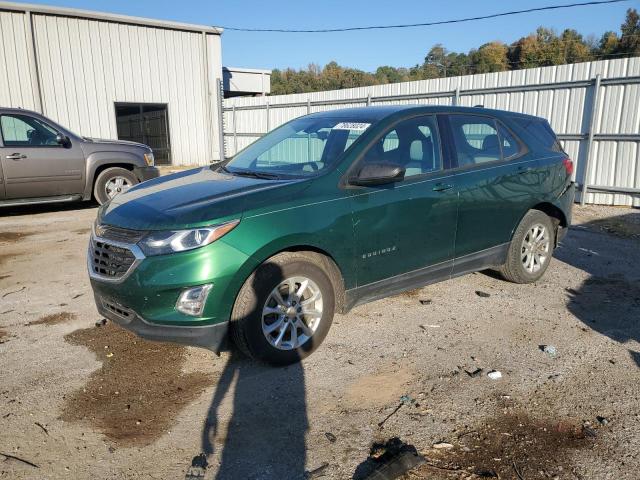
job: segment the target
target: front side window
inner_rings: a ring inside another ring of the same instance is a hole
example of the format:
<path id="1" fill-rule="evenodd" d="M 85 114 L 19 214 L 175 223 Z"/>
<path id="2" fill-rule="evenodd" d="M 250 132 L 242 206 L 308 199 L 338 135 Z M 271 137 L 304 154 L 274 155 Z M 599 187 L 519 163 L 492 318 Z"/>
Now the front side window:
<path id="1" fill-rule="evenodd" d="M 320 117 L 303 117 L 288 123 L 264 136 L 239 153 L 225 165 L 225 169 L 231 173 L 240 174 L 254 174 L 271 175 L 275 177 L 302 177 L 315 175 L 331 166 L 351 145 L 361 135 L 368 129 L 371 124 L 361 119 L 351 119 Z"/>
<path id="2" fill-rule="evenodd" d="M 436 117 L 429 115 L 405 120 L 394 126 L 394 128 L 369 147 L 363 158 L 364 163 L 392 163 L 405 168 L 405 177 L 415 176 L 439 170 L 442 166 Z"/>
<path id="3" fill-rule="evenodd" d="M 59 146 L 57 139 L 58 132 L 45 123 L 31 116 L 15 114 L 16 115 L 4 115 L 0 116 L 0 130 L 2 134 L 3 142 L 5 146 L 23 146 L 27 147 L 40 146 Z"/>

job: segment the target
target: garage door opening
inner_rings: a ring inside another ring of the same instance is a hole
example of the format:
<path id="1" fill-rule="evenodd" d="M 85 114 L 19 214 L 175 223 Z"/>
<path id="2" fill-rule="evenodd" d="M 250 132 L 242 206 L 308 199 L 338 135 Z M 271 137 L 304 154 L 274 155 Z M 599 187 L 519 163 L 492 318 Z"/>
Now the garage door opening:
<path id="1" fill-rule="evenodd" d="M 115 107 L 118 139 L 144 143 L 153 149 L 156 165 L 171 165 L 171 155 L 169 131 L 167 108 L 166 104 L 115 103 Z"/>

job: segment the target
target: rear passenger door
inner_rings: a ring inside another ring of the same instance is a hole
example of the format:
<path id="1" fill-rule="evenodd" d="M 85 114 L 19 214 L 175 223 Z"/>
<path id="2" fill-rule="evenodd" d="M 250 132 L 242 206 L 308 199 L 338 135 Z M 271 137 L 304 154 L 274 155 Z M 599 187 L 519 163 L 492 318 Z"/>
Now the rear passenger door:
<path id="1" fill-rule="evenodd" d="M 538 163 L 521 140 L 501 122 L 490 116 L 461 114 L 448 114 L 448 133 L 454 152 L 454 169 L 455 183 L 459 193 L 459 202 L 453 274 L 459 274 L 502 263 L 513 231 L 524 214 L 532 205 L 538 189 Z"/>

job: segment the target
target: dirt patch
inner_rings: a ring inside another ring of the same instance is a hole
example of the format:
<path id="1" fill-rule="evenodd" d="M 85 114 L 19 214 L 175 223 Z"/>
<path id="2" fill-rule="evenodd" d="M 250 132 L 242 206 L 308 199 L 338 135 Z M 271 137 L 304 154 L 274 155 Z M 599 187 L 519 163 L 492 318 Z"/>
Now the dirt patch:
<path id="1" fill-rule="evenodd" d="M 212 384 L 212 374 L 202 372 L 185 374 L 182 370 L 185 360 L 185 348 L 177 345 L 151 342 L 140 339 L 124 329 L 109 323 L 104 326 L 74 331 L 64 337 L 71 344 L 88 347 L 103 363 L 100 369 L 91 374 L 85 386 L 67 397 L 62 416 L 64 421 L 88 422 L 113 441 L 124 446 L 142 446 L 151 444 L 171 427 L 180 411 Z"/>
<path id="2" fill-rule="evenodd" d="M 91 228 L 81 228 L 79 229 L 73 230 L 72 233 L 74 233 L 78 235 L 83 235 L 88 233 L 91 232 Z"/>
<path id="3" fill-rule="evenodd" d="M 75 314 L 64 311 L 66 312 L 61 312 L 44 316 L 34 321 L 28 323 L 28 325 L 47 325 L 47 326 L 60 324 L 72 320 L 76 318 Z"/>
<path id="4" fill-rule="evenodd" d="M 476 478 L 576 478 L 572 472 L 571 451 L 595 448 L 594 438 L 598 432 L 576 420 L 536 420 L 523 413 L 514 413 L 491 419 L 475 430 L 459 435 L 459 443 L 448 449 L 431 449 L 424 452 L 428 462 L 405 476 L 406 479 L 425 478 Z M 467 477 L 470 473 L 475 476 Z"/>
<path id="5" fill-rule="evenodd" d="M 0 280 L 3 280 L 11 277 L 11 275 L 0 275 Z"/>
<path id="6" fill-rule="evenodd" d="M 36 232 L 13 232 L 0 232 L 0 242 L 10 243 L 14 243 L 29 236 L 33 235 Z"/>
<path id="7" fill-rule="evenodd" d="M 364 375 L 347 387 L 345 398 L 346 402 L 354 408 L 378 407 L 398 402 L 401 396 L 405 394 L 407 386 L 413 379 L 412 373 L 405 369 L 400 369 L 396 371 L 380 373 L 373 375 Z"/>
<path id="8" fill-rule="evenodd" d="M 8 336 L 8 333 L 4 330 L 1 327 L 0 329 L 0 343 L 4 343 L 4 342 Z"/>

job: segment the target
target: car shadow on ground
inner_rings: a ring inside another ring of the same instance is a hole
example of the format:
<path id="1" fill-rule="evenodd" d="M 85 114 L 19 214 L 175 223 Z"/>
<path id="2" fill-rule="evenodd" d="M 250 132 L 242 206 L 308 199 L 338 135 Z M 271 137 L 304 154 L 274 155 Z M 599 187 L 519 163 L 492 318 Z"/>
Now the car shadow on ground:
<path id="1" fill-rule="evenodd" d="M 0 218 L 5 217 L 49 213 L 70 211 L 75 210 L 85 210 L 99 207 L 98 203 L 92 200 L 83 202 L 77 201 L 71 202 L 49 203 L 26 205 L 0 207 Z"/>
<path id="2" fill-rule="evenodd" d="M 305 382 L 303 366 L 300 362 L 284 367 L 272 367 L 247 358 L 233 347 L 230 355 L 216 386 L 201 435 L 201 449 L 209 462 L 220 461 L 214 478 L 218 480 L 237 479 L 300 479 L 305 477 L 306 448 L 305 437 L 308 427 L 305 393 Z M 221 425 L 218 419 L 229 415 L 220 413 L 224 398 L 233 391 L 232 413 L 228 425 Z M 279 266 L 271 264 L 273 272 L 282 281 L 282 273 Z M 247 317 L 255 319 L 257 305 Z M 202 477 L 187 473 L 187 479 Z"/>
<path id="3" fill-rule="evenodd" d="M 563 244 L 554 254 L 557 259 L 582 270 L 591 275 L 577 288 L 567 288 L 568 310 L 589 328 L 625 345 L 634 342 L 640 342 L 640 266 L 640 238 L 622 231 L 621 234 L 612 233 L 600 220 L 579 225 L 573 226 Z M 630 356 L 640 369 L 640 352 L 629 346 L 628 351 Z M 634 216 L 636 220 L 640 212 L 617 217 L 618 222 L 630 221 Z"/>

